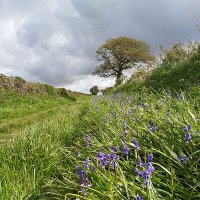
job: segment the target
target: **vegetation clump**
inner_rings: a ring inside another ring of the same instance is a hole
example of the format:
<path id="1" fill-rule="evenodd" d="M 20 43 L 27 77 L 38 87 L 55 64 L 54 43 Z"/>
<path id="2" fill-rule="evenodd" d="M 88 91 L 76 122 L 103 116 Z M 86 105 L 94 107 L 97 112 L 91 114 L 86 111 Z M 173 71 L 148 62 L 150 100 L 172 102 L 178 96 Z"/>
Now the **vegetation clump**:
<path id="1" fill-rule="evenodd" d="M 90 88 L 90 91 L 92 95 L 96 95 L 100 90 L 99 90 L 98 86 L 92 86 L 94 87 Z"/>

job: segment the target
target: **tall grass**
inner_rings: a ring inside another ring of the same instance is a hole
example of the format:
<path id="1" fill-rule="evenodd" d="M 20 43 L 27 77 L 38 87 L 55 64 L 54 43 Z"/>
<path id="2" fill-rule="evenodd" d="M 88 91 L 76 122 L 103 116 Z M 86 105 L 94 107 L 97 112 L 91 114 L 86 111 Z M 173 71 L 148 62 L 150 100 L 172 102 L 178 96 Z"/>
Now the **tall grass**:
<path id="1" fill-rule="evenodd" d="M 41 199 L 45 193 L 45 188 L 51 185 L 50 177 L 56 176 L 58 173 L 58 169 L 62 164 L 62 150 L 69 138 L 72 137 L 71 133 L 73 130 L 75 125 L 77 125 L 85 103 L 76 102 L 76 103 L 64 107 L 59 111 L 50 119 L 49 119 L 44 122 L 40 122 L 26 130 L 24 137 L 19 138 L 2 147 L 0 153 L 0 199 L 12 200 L 27 199 Z"/>

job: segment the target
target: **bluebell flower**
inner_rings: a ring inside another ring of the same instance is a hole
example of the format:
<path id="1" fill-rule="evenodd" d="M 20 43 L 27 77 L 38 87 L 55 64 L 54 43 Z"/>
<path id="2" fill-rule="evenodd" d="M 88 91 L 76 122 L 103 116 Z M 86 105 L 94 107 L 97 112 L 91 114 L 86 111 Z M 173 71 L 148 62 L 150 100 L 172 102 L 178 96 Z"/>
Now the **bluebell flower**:
<path id="1" fill-rule="evenodd" d="M 85 140 L 87 145 L 87 147 L 91 147 L 92 146 L 91 141 L 91 139 L 89 135 L 87 135 Z"/>
<path id="2" fill-rule="evenodd" d="M 119 151 L 119 147 L 115 146 L 112 146 L 111 149 L 114 153 L 115 152 Z"/>
<path id="3" fill-rule="evenodd" d="M 84 170 L 79 166 L 75 167 L 77 168 L 77 170 L 79 177 L 80 181 L 80 185 L 83 186 L 90 187 L 91 185 L 89 182 L 89 180 L 86 175 L 86 171 Z M 84 192 L 85 196 L 86 194 L 86 188 L 81 187 L 80 189 Z"/>
<path id="4" fill-rule="evenodd" d="M 128 134 L 128 132 L 126 128 L 123 128 L 123 133 L 126 137 Z"/>
<path id="5" fill-rule="evenodd" d="M 101 152 L 99 152 L 96 156 L 96 158 L 98 162 L 98 167 L 105 167 L 108 163 L 107 155 L 105 153 Z"/>
<path id="6" fill-rule="evenodd" d="M 129 150 L 130 150 L 128 146 L 125 144 L 123 148 L 123 151 L 124 155 L 128 155 L 129 154 Z"/>
<path id="7" fill-rule="evenodd" d="M 158 126 L 156 124 L 155 125 L 151 119 L 149 122 L 149 124 L 148 128 L 151 132 L 158 131 Z"/>
<path id="8" fill-rule="evenodd" d="M 139 118 L 135 118 L 135 122 L 139 122 Z"/>
<path id="9" fill-rule="evenodd" d="M 89 157 L 87 157 L 85 162 L 84 163 L 86 168 L 89 168 L 90 162 L 90 161 Z"/>
<path id="10" fill-rule="evenodd" d="M 178 157 L 180 161 L 185 162 L 186 161 L 186 157 L 182 156 L 184 155 L 179 155 L 179 157 Z"/>
<path id="11" fill-rule="evenodd" d="M 186 143 L 191 142 L 191 135 L 188 133 L 186 133 L 185 137 L 185 141 Z"/>
<path id="12" fill-rule="evenodd" d="M 137 152 L 140 148 L 139 142 L 135 139 L 133 139 L 133 146 L 136 148 Z"/>
<path id="13" fill-rule="evenodd" d="M 138 193 L 135 199 L 136 200 L 143 200 L 145 199 L 141 196 L 139 196 Z"/>
<path id="14" fill-rule="evenodd" d="M 170 117 L 170 110 L 167 110 L 167 112 L 166 116 L 169 117 Z"/>
<path id="15" fill-rule="evenodd" d="M 192 137 L 191 136 L 189 132 L 191 131 L 191 125 L 189 124 L 184 128 L 181 130 L 186 131 L 185 137 L 185 141 L 186 143 L 191 142 Z"/>
<path id="16" fill-rule="evenodd" d="M 182 129 L 183 131 L 190 132 L 191 130 L 191 125 L 189 124 L 184 128 Z"/>
<path id="17" fill-rule="evenodd" d="M 107 156 L 110 162 L 110 163 L 114 170 L 116 170 L 116 162 L 119 158 L 118 155 L 113 152 L 111 154 L 107 154 L 109 155 Z"/>
<path id="18" fill-rule="evenodd" d="M 148 185 L 147 184 L 151 187 L 152 186 L 151 177 L 152 179 L 152 174 L 155 170 L 155 168 L 153 166 L 151 161 L 153 160 L 153 156 L 154 155 L 150 154 L 148 156 L 148 162 L 144 164 L 142 162 L 140 158 L 139 161 L 139 167 L 143 168 L 144 166 L 145 170 L 144 171 L 140 171 L 137 167 L 136 170 L 136 174 L 137 176 L 141 176 L 143 178 L 144 182 L 144 186 Z"/>
<path id="19" fill-rule="evenodd" d="M 153 154 L 149 154 L 148 157 L 148 162 L 152 162 L 153 158 Z"/>

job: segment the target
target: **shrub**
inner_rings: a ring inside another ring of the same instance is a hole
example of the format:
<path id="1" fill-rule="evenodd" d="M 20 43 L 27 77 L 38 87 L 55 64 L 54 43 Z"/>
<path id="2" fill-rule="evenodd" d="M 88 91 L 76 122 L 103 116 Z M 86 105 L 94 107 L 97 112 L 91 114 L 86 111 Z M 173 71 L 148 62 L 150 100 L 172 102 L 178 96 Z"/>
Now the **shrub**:
<path id="1" fill-rule="evenodd" d="M 99 91 L 98 86 L 92 86 L 94 87 L 90 88 L 90 91 L 92 95 L 96 95 Z"/>

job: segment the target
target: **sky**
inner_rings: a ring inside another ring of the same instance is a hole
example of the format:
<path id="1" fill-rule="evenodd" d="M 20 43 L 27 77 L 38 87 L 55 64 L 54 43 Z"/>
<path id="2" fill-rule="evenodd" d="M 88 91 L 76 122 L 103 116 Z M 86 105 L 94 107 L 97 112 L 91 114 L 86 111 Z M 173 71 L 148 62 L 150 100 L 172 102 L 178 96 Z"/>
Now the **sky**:
<path id="1" fill-rule="evenodd" d="M 200 36 L 195 25 L 200 25 L 200 0 L 97 0 L 0 0 L 0 73 L 7 75 L 20 76 L 29 81 L 38 82 L 42 82 L 54 85 L 56 87 L 64 87 L 68 89 L 84 92 L 88 92 L 93 85 L 98 85 L 101 89 L 114 84 L 114 79 L 103 79 L 92 75 L 92 73 L 98 65 L 95 57 L 95 53 L 98 47 L 102 45 L 106 40 L 120 36 L 126 36 L 142 40 L 149 44 L 154 55 L 158 54 L 160 45 L 167 47 L 177 42 L 191 40 L 199 40 Z"/>

